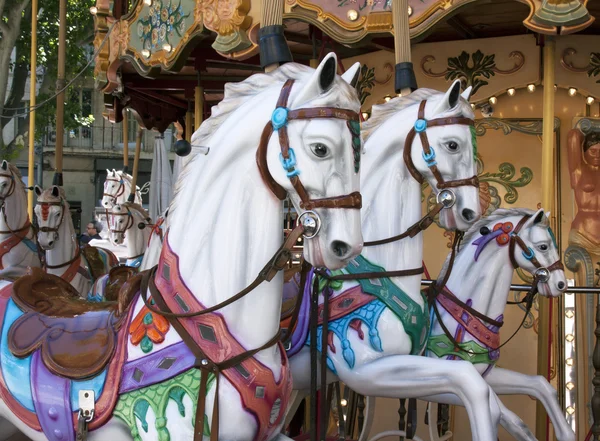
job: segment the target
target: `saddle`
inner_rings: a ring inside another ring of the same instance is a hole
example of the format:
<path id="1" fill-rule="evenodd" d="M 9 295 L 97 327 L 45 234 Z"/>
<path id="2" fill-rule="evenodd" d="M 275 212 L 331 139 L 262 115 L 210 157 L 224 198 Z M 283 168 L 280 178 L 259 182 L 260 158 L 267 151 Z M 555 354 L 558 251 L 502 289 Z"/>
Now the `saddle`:
<path id="1" fill-rule="evenodd" d="M 56 375 L 75 380 L 90 378 L 100 373 L 112 358 L 117 342 L 117 333 L 126 320 L 127 316 L 126 312 L 139 289 L 141 281 L 141 274 L 126 281 L 119 290 L 116 302 L 93 303 L 81 299 L 78 292 L 67 282 L 38 268 L 31 268 L 29 274 L 18 279 L 13 286 L 12 300 L 26 313 L 13 322 L 8 334 L 8 347 L 15 356 L 23 358 L 31 355 L 39 349 L 44 363 L 50 372 Z"/>
<path id="2" fill-rule="evenodd" d="M 131 279 L 138 274 L 138 268 L 121 265 L 116 267 L 111 268 L 108 274 L 108 279 L 105 286 L 105 290 L 104 294 L 106 301 L 118 301 L 121 289 L 129 279 Z"/>
<path id="3" fill-rule="evenodd" d="M 96 280 L 100 277 L 106 273 L 104 268 L 104 264 L 97 247 L 87 245 L 80 250 L 86 260 L 93 280 Z"/>

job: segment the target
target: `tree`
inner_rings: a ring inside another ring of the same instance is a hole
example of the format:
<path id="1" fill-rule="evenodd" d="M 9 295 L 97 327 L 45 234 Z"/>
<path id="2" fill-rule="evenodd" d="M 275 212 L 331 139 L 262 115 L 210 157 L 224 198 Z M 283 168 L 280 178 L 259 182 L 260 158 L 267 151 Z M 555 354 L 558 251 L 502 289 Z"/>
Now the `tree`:
<path id="1" fill-rule="evenodd" d="M 27 111 L 23 105 L 30 65 L 31 19 L 31 7 L 30 0 L 0 0 L 0 131 L 16 116 L 23 116 Z M 38 19 L 38 74 L 42 73 L 40 86 L 37 98 L 39 104 L 56 93 L 57 64 L 58 58 L 59 0 L 45 0 L 39 4 Z M 67 24 L 66 77 L 67 81 L 84 68 L 93 52 L 92 43 L 94 31 L 93 19 L 89 8 L 95 4 L 95 0 L 67 0 Z M 36 138 L 40 138 L 46 127 L 54 123 L 56 115 L 56 99 L 36 110 Z M 6 143 L 0 136 L 0 157 L 10 159 L 18 154 L 17 138 L 22 139 L 28 130 L 29 118 L 27 113 L 25 121 L 19 128 L 14 139 Z M 76 125 L 75 116 L 81 114 L 77 104 L 68 99 L 71 91 L 67 90 L 65 96 L 65 127 Z M 90 76 L 93 70 L 89 68 L 85 75 Z M 13 51 L 16 59 L 11 62 Z"/>

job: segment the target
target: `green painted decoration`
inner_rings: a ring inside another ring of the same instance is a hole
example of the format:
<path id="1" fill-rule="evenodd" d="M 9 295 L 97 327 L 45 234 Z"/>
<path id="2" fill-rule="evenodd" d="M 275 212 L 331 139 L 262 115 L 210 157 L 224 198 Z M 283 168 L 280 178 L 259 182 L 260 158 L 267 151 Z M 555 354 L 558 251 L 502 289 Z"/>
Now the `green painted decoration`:
<path id="1" fill-rule="evenodd" d="M 147 433 L 150 427 L 147 420 L 148 412 L 152 411 L 155 417 L 155 425 L 159 441 L 178 441 L 171 438 L 167 426 L 166 409 L 170 399 L 175 402 L 181 416 L 185 418 L 186 414 L 183 398 L 188 395 L 193 404 L 191 419 L 191 425 L 194 425 L 196 407 L 200 384 L 200 371 L 196 369 L 192 369 L 164 382 L 120 395 L 113 414 L 118 417 L 126 423 L 130 429 L 134 441 L 142 441 L 136 420 L 140 423 L 142 430 Z M 215 376 L 211 373 L 208 378 L 207 393 L 214 386 Z M 210 430 L 208 424 L 208 418 L 205 418 L 204 431 L 204 436 L 210 436 Z"/>
<path id="2" fill-rule="evenodd" d="M 151 352 L 153 348 L 153 344 L 149 337 L 147 335 L 143 337 L 143 338 L 140 345 L 142 352 L 147 353 Z"/>
<path id="3" fill-rule="evenodd" d="M 483 54 L 479 49 L 475 53 L 471 54 L 463 50 L 458 57 L 452 57 L 448 58 L 448 69 L 445 75 L 445 79 L 452 81 L 456 79 L 460 79 L 465 82 L 465 87 L 472 86 L 472 90 L 471 95 L 475 95 L 480 88 L 488 84 L 486 80 L 495 75 L 495 69 L 496 67 L 494 54 L 488 55 Z"/>
<path id="4" fill-rule="evenodd" d="M 358 280 L 363 292 L 375 296 L 389 308 L 401 321 L 407 334 L 411 337 L 412 344 L 411 355 L 416 355 L 420 353 L 426 342 L 430 326 L 429 314 L 427 310 L 427 301 L 424 295 L 421 293 L 425 307 L 425 310 L 399 287 L 392 282 L 389 278 L 379 278 L 375 283 L 370 279 L 364 279 Z M 367 260 L 364 256 L 360 255 L 353 260 L 349 264 L 344 270 L 350 274 L 356 274 L 370 272 L 385 272 L 384 268 L 376 265 Z"/>
<path id="5" fill-rule="evenodd" d="M 173 40 L 175 36 L 182 38 L 186 28 L 185 20 L 191 15 L 185 13 L 180 1 L 175 7 L 171 0 L 163 5 L 163 0 L 154 0 L 152 4 L 149 8 L 148 14 L 144 17 L 139 19 L 137 23 L 137 35 L 141 39 L 143 49 L 152 50 L 160 50 L 164 44 L 174 44 Z"/>
<path id="6" fill-rule="evenodd" d="M 461 342 L 458 346 L 463 350 L 457 351 L 454 350 L 454 345 L 446 335 L 437 335 L 429 337 L 427 344 L 427 350 L 433 352 L 436 356 L 440 358 L 448 356 L 455 356 L 473 364 L 482 364 L 495 365 L 496 361 L 491 359 L 488 350 L 472 340 L 465 342 Z"/>

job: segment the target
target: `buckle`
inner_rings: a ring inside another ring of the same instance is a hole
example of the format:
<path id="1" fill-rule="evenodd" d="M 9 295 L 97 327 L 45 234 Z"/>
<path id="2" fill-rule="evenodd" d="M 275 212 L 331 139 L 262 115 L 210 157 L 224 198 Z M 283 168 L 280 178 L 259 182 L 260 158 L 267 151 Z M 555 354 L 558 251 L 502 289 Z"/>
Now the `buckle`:
<path id="1" fill-rule="evenodd" d="M 271 281 L 279 271 L 285 269 L 285 266 L 292 256 L 291 251 L 285 248 L 280 249 L 260 272 L 259 275 L 267 281 Z"/>

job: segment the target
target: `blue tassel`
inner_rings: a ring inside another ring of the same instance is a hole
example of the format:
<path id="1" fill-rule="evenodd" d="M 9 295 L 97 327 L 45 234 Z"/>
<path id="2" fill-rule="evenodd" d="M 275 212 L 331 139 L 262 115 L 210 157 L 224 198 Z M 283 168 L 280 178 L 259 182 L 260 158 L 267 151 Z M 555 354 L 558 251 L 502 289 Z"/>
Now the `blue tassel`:
<path id="1" fill-rule="evenodd" d="M 343 355 L 344 359 L 352 370 L 353 366 L 354 368 L 355 362 L 355 356 L 354 352 L 350 346 L 350 341 L 346 339 L 342 340 Z"/>
<path id="2" fill-rule="evenodd" d="M 371 344 L 374 349 L 379 352 L 383 352 L 382 343 L 377 330 L 378 329 L 374 328 L 369 331 L 370 339 Z"/>

